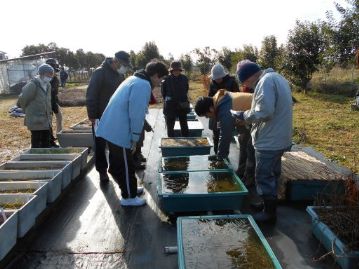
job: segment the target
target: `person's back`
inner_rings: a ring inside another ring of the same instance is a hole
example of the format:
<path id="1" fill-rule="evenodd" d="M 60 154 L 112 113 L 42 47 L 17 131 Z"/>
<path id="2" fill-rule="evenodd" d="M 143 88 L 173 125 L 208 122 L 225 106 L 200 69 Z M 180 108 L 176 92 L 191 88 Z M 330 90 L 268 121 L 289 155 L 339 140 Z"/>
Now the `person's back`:
<path id="1" fill-rule="evenodd" d="M 259 80 L 254 92 L 252 107 L 246 118 L 249 121 L 253 122 L 252 133 L 254 147 L 259 149 L 272 150 L 278 150 L 290 147 L 292 142 L 292 107 L 293 103 L 292 99 L 291 90 L 288 81 L 282 76 L 274 71 L 274 70 L 270 68 L 263 71 L 263 73 Z M 262 108 L 258 111 L 257 107 Z"/>

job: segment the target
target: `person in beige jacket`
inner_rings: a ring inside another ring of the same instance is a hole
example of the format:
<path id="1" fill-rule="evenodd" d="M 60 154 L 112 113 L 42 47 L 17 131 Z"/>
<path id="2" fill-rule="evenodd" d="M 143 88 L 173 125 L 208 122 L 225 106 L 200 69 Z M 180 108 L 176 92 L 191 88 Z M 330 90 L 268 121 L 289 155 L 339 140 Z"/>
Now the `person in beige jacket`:
<path id="1" fill-rule="evenodd" d="M 51 87 L 50 82 L 54 75 L 54 70 L 49 64 L 42 64 L 38 70 L 39 75 L 30 80 L 23 88 L 18 100 L 18 106 L 24 110 L 25 114 L 24 124 L 31 132 L 31 148 L 50 148 L 50 130 L 52 127 L 52 117 L 51 94 Z"/>

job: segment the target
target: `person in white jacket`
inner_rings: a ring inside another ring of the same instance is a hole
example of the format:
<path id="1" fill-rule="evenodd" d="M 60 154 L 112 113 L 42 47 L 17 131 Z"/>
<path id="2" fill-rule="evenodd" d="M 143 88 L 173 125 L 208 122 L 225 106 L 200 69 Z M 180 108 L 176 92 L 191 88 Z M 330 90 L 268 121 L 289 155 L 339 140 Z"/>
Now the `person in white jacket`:
<path id="1" fill-rule="evenodd" d="M 152 88 L 158 86 L 163 79 L 168 73 L 167 67 L 161 61 L 153 60 L 146 65 L 145 69 L 137 72 L 132 76 L 129 77 L 120 85 L 112 96 L 99 122 L 96 132 L 96 137 L 101 137 L 107 141 L 109 146 L 109 172 L 118 184 L 121 190 L 121 197 L 120 204 L 123 206 L 140 206 L 145 204 L 145 200 L 136 195 L 143 192 L 143 188 L 137 188 L 137 182 L 132 155 L 136 148 L 136 145 L 140 138 L 144 123 L 146 111 L 147 111 L 151 95 Z"/>

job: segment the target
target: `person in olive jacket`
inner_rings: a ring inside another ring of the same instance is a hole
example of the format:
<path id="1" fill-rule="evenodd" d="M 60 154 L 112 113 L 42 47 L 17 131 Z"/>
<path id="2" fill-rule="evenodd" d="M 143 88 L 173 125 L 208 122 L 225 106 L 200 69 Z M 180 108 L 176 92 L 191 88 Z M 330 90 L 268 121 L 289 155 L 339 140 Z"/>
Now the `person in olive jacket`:
<path id="1" fill-rule="evenodd" d="M 183 71 L 180 61 L 173 61 L 170 66 L 169 70 L 170 74 L 162 83 L 161 88 L 161 92 L 163 97 L 164 103 L 163 113 L 164 113 L 166 122 L 167 132 L 168 137 L 174 137 L 174 127 L 177 116 L 180 122 L 181 132 L 181 137 L 188 137 L 188 132 L 187 113 L 189 113 L 190 109 L 188 98 L 188 91 L 189 87 L 188 78 L 184 75 L 180 73 Z"/>
<path id="2" fill-rule="evenodd" d="M 112 95 L 123 81 L 125 77 L 124 77 L 130 65 L 130 55 L 124 51 L 120 51 L 116 53 L 114 58 L 106 58 L 102 64 L 93 72 L 87 90 L 86 101 L 88 117 L 92 124 L 93 128 L 93 132 L 95 132 L 96 127 Z M 106 157 L 106 140 L 101 137 L 94 137 L 95 157 L 95 163 L 96 169 L 99 173 L 101 182 L 104 183 L 110 181 L 107 173 L 108 167 L 108 163 Z"/>
<path id="3" fill-rule="evenodd" d="M 54 75 L 54 70 L 49 64 L 42 64 L 38 70 L 39 75 L 29 81 L 23 88 L 18 100 L 17 105 L 23 109 L 25 113 L 24 125 L 31 131 L 31 148 L 50 148 L 50 130 L 52 127 L 52 118 L 51 95 L 51 87 L 50 82 Z"/>

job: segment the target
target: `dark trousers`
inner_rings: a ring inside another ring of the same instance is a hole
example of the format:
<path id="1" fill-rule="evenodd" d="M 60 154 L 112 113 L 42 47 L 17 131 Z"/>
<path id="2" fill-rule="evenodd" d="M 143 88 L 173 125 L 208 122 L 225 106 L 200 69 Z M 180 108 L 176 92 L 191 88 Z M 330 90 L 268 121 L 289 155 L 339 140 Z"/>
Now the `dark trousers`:
<path id="1" fill-rule="evenodd" d="M 107 173 L 108 165 L 108 163 L 106 157 L 106 149 L 107 141 L 104 139 L 100 137 L 95 137 L 95 164 L 96 170 L 100 173 Z"/>
<path id="2" fill-rule="evenodd" d="M 218 150 L 219 138 L 220 133 L 220 129 L 216 128 L 213 128 L 213 138 L 212 136 L 213 140 L 213 145 L 215 154 L 217 154 Z"/>
<path id="3" fill-rule="evenodd" d="M 239 140 L 240 148 L 239 162 L 238 166 L 237 173 L 242 179 L 243 176 L 248 183 L 253 184 L 254 183 L 255 167 L 255 153 L 250 132 L 251 131 L 243 126 L 242 128 L 238 129 L 239 133 L 238 140 Z"/>
<path id="4" fill-rule="evenodd" d="M 49 148 L 50 146 L 50 137 L 51 135 L 50 130 L 39 130 L 33 131 L 32 129 L 31 134 L 31 148 Z"/>
<path id="5" fill-rule="evenodd" d="M 137 180 L 133 163 L 133 157 L 130 149 L 126 149 L 118 146 L 107 141 L 109 148 L 109 161 L 110 163 L 109 168 L 109 172 L 112 176 L 119 186 L 121 190 L 121 196 L 125 199 L 129 198 L 133 198 L 137 196 Z"/>
<path id="6" fill-rule="evenodd" d="M 189 132 L 188 127 L 187 118 L 187 114 L 183 113 L 179 113 L 178 116 L 181 129 L 181 136 L 184 137 L 188 137 Z M 169 137 L 174 137 L 174 129 L 176 118 L 175 116 L 166 116 L 167 135 Z"/>

